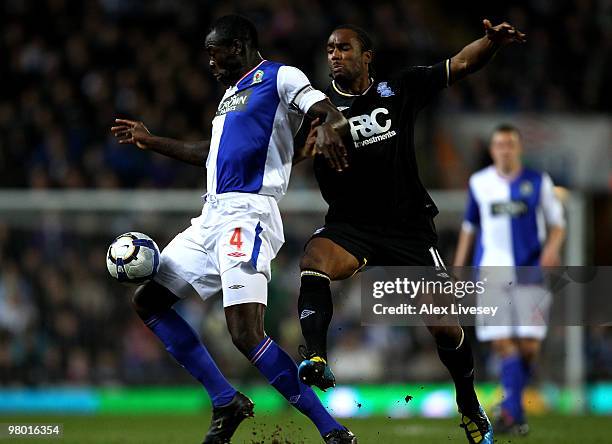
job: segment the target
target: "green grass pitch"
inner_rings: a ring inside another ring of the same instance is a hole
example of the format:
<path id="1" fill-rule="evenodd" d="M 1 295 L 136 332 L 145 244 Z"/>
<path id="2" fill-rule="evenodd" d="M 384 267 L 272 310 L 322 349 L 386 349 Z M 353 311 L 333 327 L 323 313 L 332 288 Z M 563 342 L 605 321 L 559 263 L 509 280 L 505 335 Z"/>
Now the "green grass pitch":
<path id="1" fill-rule="evenodd" d="M 61 423 L 64 427 L 64 436 L 56 439 L 32 439 L 0 438 L 0 442 L 10 444 L 27 442 L 73 444 L 142 444 L 200 443 L 209 421 L 208 413 L 200 416 L 190 415 L 150 415 L 128 416 L 113 415 L 93 416 L 0 416 L 0 423 Z M 369 418 L 342 421 L 358 435 L 360 444 L 403 444 L 410 443 L 421 444 L 466 443 L 463 432 L 458 426 L 458 418 L 441 420 L 416 418 L 405 419 Z M 608 417 L 576 416 L 541 416 L 531 418 L 530 423 L 533 432 L 527 438 L 496 437 L 496 444 L 583 444 L 612 442 L 612 419 Z M 259 416 L 244 422 L 238 430 L 232 442 L 236 444 L 305 444 L 322 442 L 315 429 L 304 417 L 289 412 L 278 416 Z"/>

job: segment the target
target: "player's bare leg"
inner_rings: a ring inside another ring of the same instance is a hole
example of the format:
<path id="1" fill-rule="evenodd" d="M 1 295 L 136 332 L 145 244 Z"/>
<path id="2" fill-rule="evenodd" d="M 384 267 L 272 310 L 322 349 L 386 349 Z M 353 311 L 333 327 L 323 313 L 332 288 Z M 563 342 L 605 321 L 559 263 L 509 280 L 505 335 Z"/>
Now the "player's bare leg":
<path id="1" fill-rule="evenodd" d="M 282 394 L 289 402 L 293 406 L 310 419 L 318 429 L 326 443 L 333 444 L 357 444 L 357 439 L 350 431 L 334 420 L 324 407 L 312 389 L 301 382 L 298 377 L 297 367 L 293 359 L 270 338 L 265 335 L 264 328 L 264 321 L 265 305 L 258 303 L 247 303 L 225 307 L 227 325 L 234 344 L 266 378 L 272 386 Z"/>
<path id="2" fill-rule="evenodd" d="M 302 332 L 306 342 L 306 346 L 300 346 L 300 353 L 304 359 L 299 368 L 300 380 L 309 385 L 315 385 L 324 391 L 328 388 L 335 386 L 335 378 L 330 368 L 327 364 L 327 333 L 333 314 L 333 305 L 330 286 L 331 281 L 345 279 L 353 275 L 360 267 L 359 261 L 351 254 L 331 240 L 319 237 L 311 239 L 308 243 L 300 263 L 301 273 L 301 284 L 298 305 L 298 311 Z"/>
<path id="3" fill-rule="evenodd" d="M 208 432 L 204 440 L 204 444 L 227 444 L 242 419 L 252 415 L 253 404 L 247 397 L 233 388 L 221 373 L 205 347 L 191 327 L 171 308 L 179 299 L 163 286 L 153 280 L 137 289 L 133 298 L 132 305 L 147 327 L 164 343 L 166 350 L 204 386 L 211 398 L 213 406 L 213 414 Z"/>
<path id="4" fill-rule="evenodd" d="M 523 360 L 530 365 L 534 365 L 541 350 L 541 340 L 534 338 L 521 338 L 517 341 L 520 355 Z"/>

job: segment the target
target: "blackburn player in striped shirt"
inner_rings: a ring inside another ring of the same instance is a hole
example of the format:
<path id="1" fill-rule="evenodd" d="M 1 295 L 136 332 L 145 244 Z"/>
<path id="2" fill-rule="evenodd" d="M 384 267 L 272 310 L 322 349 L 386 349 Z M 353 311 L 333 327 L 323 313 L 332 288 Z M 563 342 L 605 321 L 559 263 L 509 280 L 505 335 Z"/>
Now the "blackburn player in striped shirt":
<path id="1" fill-rule="evenodd" d="M 508 23 L 495 26 L 485 19 L 483 37 L 467 45 L 457 54 L 432 66 L 411 67 L 388 79 L 375 77 L 370 67 L 374 53 L 370 36 L 354 25 L 339 25 L 329 36 L 326 47 L 332 80 L 327 92 L 331 100 L 346 116 L 351 127 L 347 143 L 349 166 L 341 171 L 329 167 L 321 154 L 314 157 L 314 170 L 323 196 L 329 205 L 324 227 L 317 230 L 306 244 L 301 263 L 301 285 L 298 306 L 298 313 L 306 346 L 300 350 L 304 360 L 300 365 L 300 376 L 304 382 L 326 390 L 336 383 L 327 360 L 327 335 L 333 312 L 330 282 L 349 278 L 365 265 L 430 267 L 432 271 L 443 268 L 443 264 L 436 248 L 437 236 L 433 220 L 438 210 L 419 179 L 414 140 L 414 126 L 417 115 L 441 90 L 485 66 L 498 49 L 510 44 L 525 41 L 525 36 Z M 479 403 L 474 388 L 473 358 L 470 346 L 458 321 L 451 325 L 427 325 L 437 343 L 439 357 L 450 373 L 455 383 L 457 402 L 468 441 L 473 444 L 493 444 L 493 433 L 489 421 Z M 316 137 L 312 132 L 303 148 L 306 153 L 311 152 Z"/>
<path id="2" fill-rule="evenodd" d="M 262 59 L 258 50 L 257 32 L 253 24 L 243 17 L 233 15 L 220 18 L 206 37 L 205 46 L 210 58 L 210 68 L 215 78 L 227 87 L 214 118 L 211 139 L 203 142 L 185 142 L 151 135 L 142 122 L 120 119 L 111 130 L 121 143 L 136 144 L 138 148 L 154 151 L 207 169 L 207 192 L 202 214 L 193 220 L 190 227 L 175 237 L 162 252 L 159 272 L 151 282 L 137 289 L 132 304 L 146 325 L 164 344 L 168 352 L 202 384 L 210 396 L 213 406 L 212 420 L 204 444 L 227 444 L 242 420 L 253 415 L 253 403 L 227 381 L 196 334 L 171 307 L 180 299 L 195 292 L 204 300 L 222 291 L 227 324 L 234 344 L 284 397 L 297 409 L 313 421 L 326 443 L 351 444 L 358 442 L 353 434 L 333 419 L 325 409 L 312 389 L 300 381 L 296 364 L 264 331 L 264 313 L 267 301 L 267 284 L 270 279 L 270 263 L 284 243 L 283 228 L 277 203 L 286 192 L 293 158 L 293 138 L 306 112 L 323 121 L 317 132 L 316 149 L 327 157 L 332 168 L 339 170 L 346 166 L 346 151 L 340 136 L 348 131 L 347 121 L 322 92 L 312 88 L 306 76 L 299 69 Z"/>
<path id="3" fill-rule="evenodd" d="M 473 174 L 469 181 L 468 200 L 454 263 L 457 267 L 465 265 L 473 248 L 473 266 L 496 266 L 515 267 L 560 265 L 560 254 L 565 232 L 565 224 L 562 205 L 554 193 L 552 181 L 548 174 L 523 167 L 521 160 L 522 147 L 521 136 L 517 128 L 509 125 L 501 125 L 492 133 L 489 151 L 494 164 Z M 524 272 L 509 280 L 518 283 L 497 288 L 488 288 L 486 303 L 502 307 L 495 320 L 499 325 L 491 325 L 491 318 L 477 317 L 476 333 L 480 341 L 490 341 L 494 352 L 501 358 L 501 382 L 505 395 L 494 427 L 497 432 L 524 435 L 528 430 L 522 403 L 522 394 L 529 381 L 534 363 L 546 333 L 546 321 L 550 303 L 550 295 L 540 282 L 524 282 Z"/>

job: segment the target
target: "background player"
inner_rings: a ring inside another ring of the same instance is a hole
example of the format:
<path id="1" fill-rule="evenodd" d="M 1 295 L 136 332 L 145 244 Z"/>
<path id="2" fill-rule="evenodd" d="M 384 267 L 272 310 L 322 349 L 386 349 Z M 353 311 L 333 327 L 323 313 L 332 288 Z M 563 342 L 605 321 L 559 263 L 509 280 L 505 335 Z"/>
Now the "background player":
<path id="1" fill-rule="evenodd" d="M 301 283 L 298 312 L 306 346 L 301 352 L 305 359 L 300 366 L 300 377 L 307 383 L 325 389 L 335 384 L 334 376 L 327 364 L 327 334 L 333 311 L 329 282 L 348 278 L 367 263 L 373 265 L 397 265 L 444 266 L 436 249 L 437 237 L 432 218 L 439 212 L 419 179 L 414 143 L 414 121 L 417 113 L 442 89 L 483 67 L 500 47 L 515 42 L 524 42 L 525 36 L 507 23 L 495 26 L 485 19 L 485 36 L 466 46 L 455 56 L 435 65 L 410 68 L 395 79 L 383 81 L 374 78 L 370 66 L 373 56 L 372 41 L 364 31 L 352 25 L 341 25 L 333 31 L 327 42 L 328 63 L 333 81 L 327 91 L 332 101 L 347 117 L 351 126 L 351 142 L 348 149 L 350 168 L 340 172 L 327 166 L 322 156 L 315 156 L 315 172 L 323 196 L 329 205 L 324 227 L 316 231 L 307 244 L 301 262 Z M 473 385 L 473 354 L 459 324 L 452 326 L 428 326 L 437 343 L 440 359 L 451 373 L 456 387 L 457 401 L 468 440 L 473 443 L 492 443 L 493 438 L 490 424 L 476 397 Z M 306 152 L 310 151 L 315 138 L 312 133 L 305 147 Z"/>
<path id="2" fill-rule="evenodd" d="M 286 193 L 293 154 L 293 137 L 305 112 L 319 117 L 326 122 L 318 128 L 316 148 L 330 157 L 330 163 L 339 170 L 345 165 L 344 148 L 339 135 L 348 128 L 346 120 L 321 92 L 313 89 L 305 75 L 295 68 L 264 60 L 259 56 L 257 32 L 253 24 L 243 17 L 233 15 L 220 18 L 207 36 L 205 43 L 214 77 L 227 87 L 213 120 L 211 141 L 189 143 L 151 135 L 141 122 L 122 120 L 112 130 L 121 143 L 134 143 L 140 148 L 155 151 L 186 162 L 207 167 L 207 192 L 202 215 L 192 220 L 192 225 L 174 238 L 162 252 L 160 268 L 155 280 L 138 289 L 133 299 L 134 308 L 145 323 L 160 339 L 174 358 L 202 383 L 212 399 L 214 415 L 204 443 L 227 443 L 242 420 L 253 414 L 253 402 L 230 385 L 192 329 L 172 308 L 177 300 L 196 291 L 204 300 L 222 290 L 227 324 L 234 344 L 289 402 L 313 421 L 327 443 L 356 443 L 356 438 L 330 416 L 310 387 L 299 382 L 296 363 L 264 331 L 264 313 L 267 300 L 267 283 L 270 278 L 270 263 L 284 242 L 283 229 L 277 202 Z"/>
<path id="3" fill-rule="evenodd" d="M 454 265 L 459 266 L 466 265 L 473 246 L 476 244 L 473 262 L 474 266 L 558 266 L 565 231 L 562 205 L 555 195 L 552 181 L 547 174 L 524 168 L 521 161 L 522 145 L 519 132 L 514 126 L 505 125 L 497 127 L 492 136 L 489 151 L 494 164 L 477 172 L 470 177 L 467 208 L 459 239 Z M 500 415 L 496 422 L 495 430 L 501 432 L 524 434 L 528 431 L 522 404 L 522 393 L 529 381 L 534 363 L 546 333 L 546 325 L 519 325 L 522 321 L 527 324 L 535 312 L 539 313 L 545 321 L 550 300 L 548 293 L 539 285 L 521 285 L 519 276 L 519 284 L 488 292 L 484 296 L 499 297 L 509 302 L 503 306 L 512 310 L 499 310 L 509 316 L 505 325 L 484 325 L 484 319 L 479 320 L 476 330 L 478 338 L 483 341 L 490 341 L 494 352 L 501 358 L 501 382 L 504 392 Z"/>

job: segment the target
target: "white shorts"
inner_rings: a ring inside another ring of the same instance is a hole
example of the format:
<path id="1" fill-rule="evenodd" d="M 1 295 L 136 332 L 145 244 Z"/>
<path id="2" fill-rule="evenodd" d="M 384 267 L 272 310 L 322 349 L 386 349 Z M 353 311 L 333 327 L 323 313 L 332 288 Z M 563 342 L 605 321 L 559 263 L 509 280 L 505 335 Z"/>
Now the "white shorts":
<path id="1" fill-rule="evenodd" d="M 194 290 L 204 300 L 223 290 L 223 307 L 252 302 L 267 304 L 267 283 L 271 278 L 271 263 L 284 243 L 283 226 L 277 203 L 273 197 L 254 194 L 238 193 L 225 193 L 218 195 L 207 195 L 201 216 L 191 220 L 191 226 L 176 236 L 162 251 L 159 270 L 154 280 L 167 288 L 180 298 L 193 294 Z"/>
<path id="2" fill-rule="evenodd" d="M 496 288 L 495 291 L 487 285 L 485 293 L 479 297 L 479 306 L 495 306 L 500 307 L 495 317 L 480 315 L 476 315 L 476 336 L 481 341 L 488 341 L 513 338 L 532 338 L 541 340 L 545 338 L 547 331 L 547 323 L 550 309 L 551 299 L 550 291 L 539 285 L 516 285 Z"/>

